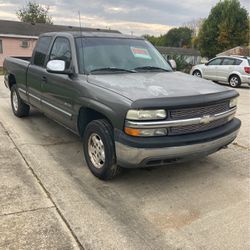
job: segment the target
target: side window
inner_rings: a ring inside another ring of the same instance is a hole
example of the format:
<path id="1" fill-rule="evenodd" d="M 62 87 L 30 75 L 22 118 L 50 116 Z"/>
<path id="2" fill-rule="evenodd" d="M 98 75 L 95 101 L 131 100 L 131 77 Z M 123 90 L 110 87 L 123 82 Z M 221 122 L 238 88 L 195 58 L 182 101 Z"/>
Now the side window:
<path id="1" fill-rule="evenodd" d="M 231 58 L 224 58 L 223 63 L 223 65 L 234 65 L 235 61 L 235 59 Z"/>
<path id="2" fill-rule="evenodd" d="M 209 62 L 208 64 L 209 66 L 216 65 L 220 65 L 223 59 L 222 58 L 218 58 L 216 59 L 215 59 Z"/>
<path id="3" fill-rule="evenodd" d="M 59 37 L 55 39 L 55 41 L 52 48 L 50 55 L 49 60 L 62 60 L 66 62 L 66 68 L 69 68 L 71 61 L 71 52 L 70 43 L 68 39 L 67 38 Z"/>
<path id="4" fill-rule="evenodd" d="M 3 53 L 3 47 L 2 40 L 0 40 L 0 54 Z"/>
<path id="5" fill-rule="evenodd" d="M 48 53 L 49 47 L 51 41 L 51 37 L 41 37 L 40 39 L 39 37 L 38 43 L 36 49 L 34 53 L 34 65 L 35 65 L 39 66 L 44 67 L 45 60 Z"/>
<path id="6" fill-rule="evenodd" d="M 235 59 L 234 65 L 240 65 L 242 62 L 243 61 L 239 59 Z"/>

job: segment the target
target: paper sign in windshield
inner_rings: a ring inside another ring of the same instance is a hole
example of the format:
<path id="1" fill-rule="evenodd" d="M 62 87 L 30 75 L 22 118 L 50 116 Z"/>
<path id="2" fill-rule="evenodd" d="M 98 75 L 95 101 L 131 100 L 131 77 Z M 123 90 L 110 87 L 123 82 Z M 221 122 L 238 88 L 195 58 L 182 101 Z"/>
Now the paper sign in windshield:
<path id="1" fill-rule="evenodd" d="M 134 56 L 134 57 L 139 58 L 148 59 L 152 59 L 150 55 L 149 54 L 148 50 L 143 48 L 141 48 L 131 47 L 131 50 Z"/>

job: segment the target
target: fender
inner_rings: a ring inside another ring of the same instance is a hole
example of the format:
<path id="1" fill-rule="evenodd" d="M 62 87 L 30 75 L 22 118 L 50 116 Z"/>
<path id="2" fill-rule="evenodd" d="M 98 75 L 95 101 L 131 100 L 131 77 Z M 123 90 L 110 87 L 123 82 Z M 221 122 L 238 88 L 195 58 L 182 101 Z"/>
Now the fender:
<path id="1" fill-rule="evenodd" d="M 86 108 L 94 110 L 104 116 L 112 123 L 113 127 L 119 127 L 121 126 L 121 122 L 119 119 L 119 123 L 116 119 L 113 119 L 121 115 L 122 114 L 117 114 L 113 109 L 105 104 L 93 99 L 85 97 L 81 97 L 80 96 L 79 101 L 82 105 L 79 105 L 78 108 L 78 115 L 79 113 L 81 108 Z M 122 122 L 122 127 L 123 125 L 123 120 Z"/>

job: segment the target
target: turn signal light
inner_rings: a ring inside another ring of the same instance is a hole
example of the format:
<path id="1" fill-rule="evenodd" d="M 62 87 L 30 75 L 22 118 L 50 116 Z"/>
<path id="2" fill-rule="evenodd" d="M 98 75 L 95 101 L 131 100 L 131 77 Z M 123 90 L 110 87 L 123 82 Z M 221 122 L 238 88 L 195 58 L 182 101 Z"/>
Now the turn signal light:
<path id="1" fill-rule="evenodd" d="M 131 128 L 125 127 L 125 133 L 132 136 L 140 136 L 140 130 L 138 129 Z"/>

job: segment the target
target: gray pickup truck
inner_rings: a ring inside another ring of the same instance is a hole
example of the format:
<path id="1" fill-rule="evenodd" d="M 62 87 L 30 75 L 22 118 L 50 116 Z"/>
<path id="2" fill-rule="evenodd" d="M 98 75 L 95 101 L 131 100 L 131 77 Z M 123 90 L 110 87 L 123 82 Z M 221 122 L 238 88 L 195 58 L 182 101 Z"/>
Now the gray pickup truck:
<path id="1" fill-rule="evenodd" d="M 171 66 L 148 41 L 142 38 L 115 33 L 93 32 L 62 32 L 58 33 L 47 33 L 40 36 L 31 58 L 27 60 L 8 58 L 4 61 L 5 85 L 11 90 L 11 103 L 14 114 L 18 117 L 27 116 L 32 105 L 54 120 L 76 133 L 82 138 L 85 157 L 88 166 L 92 173 L 99 178 L 105 180 L 116 176 L 121 168 L 158 166 L 185 161 L 208 155 L 225 147 L 235 139 L 242 123 L 235 116 L 238 93 L 234 90 L 179 72 L 174 72 Z"/>

